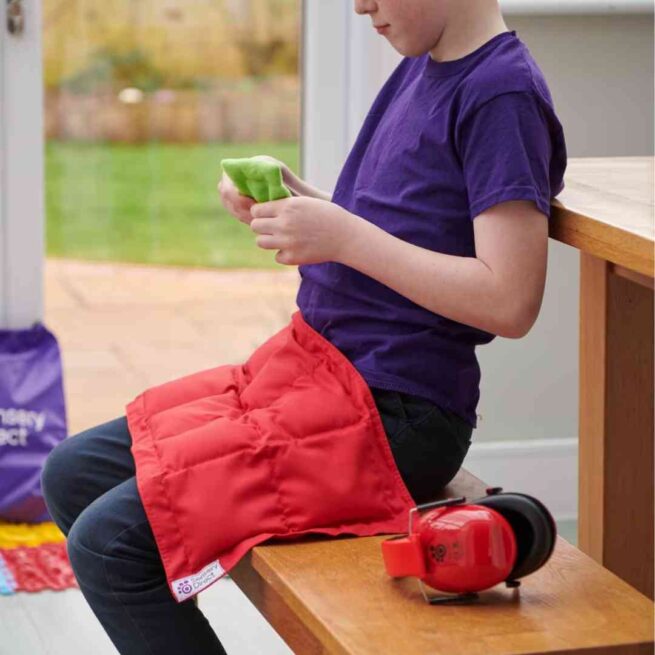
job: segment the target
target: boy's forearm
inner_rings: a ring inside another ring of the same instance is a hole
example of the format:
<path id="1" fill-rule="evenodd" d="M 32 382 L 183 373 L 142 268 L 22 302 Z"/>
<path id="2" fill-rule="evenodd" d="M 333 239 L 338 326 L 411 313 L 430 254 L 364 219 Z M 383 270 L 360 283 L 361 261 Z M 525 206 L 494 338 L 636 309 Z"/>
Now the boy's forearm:
<path id="1" fill-rule="evenodd" d="M 351 213 L 353 219 L 349 236 L 341 250 L 338 261 L 355 269 L 384 284 L 422 307 L 456 321 L 473 326 L 499 336 L 516 337 L 515 322 L 510 314 L 507 301 L 499 289 L 493 273 L 484 262 L 474 257 L 455 256 L 429 250 L 399 239 L 366 220 Z"/>

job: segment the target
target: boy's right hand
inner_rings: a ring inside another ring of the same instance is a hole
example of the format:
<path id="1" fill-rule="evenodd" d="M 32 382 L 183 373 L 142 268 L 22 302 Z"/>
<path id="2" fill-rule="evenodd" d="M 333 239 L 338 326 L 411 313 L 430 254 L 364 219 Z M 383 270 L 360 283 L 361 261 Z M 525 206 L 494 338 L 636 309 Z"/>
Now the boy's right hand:
<path id="1" fill-rule="evenodd" d="M 241 194 L 229 176 L 224 171 L 222 177 L 217 186 L 223 204 L 228 211 L 239 220 L 245 224 L 249 225 L 252 219 L 250 208 L 257 202 L 252 198 Z"/>
<path id="2" fill-rule="evenodd" d="M 229 176 L 224 171 L 222 177 L 217 186 L 223 204 L 230 213 L 249 226 L 252 219 L 250 212 L 252 205 L 257 203 L 254 199 L 241 194 Z M 323 191 L 309 184 L 297 176 L 284 162 L 269 156 L 264 157 L 280 165 L 284 184 L 291 192 L 292 196 L 306 196 L 331 201 L 332 194 Z"/>

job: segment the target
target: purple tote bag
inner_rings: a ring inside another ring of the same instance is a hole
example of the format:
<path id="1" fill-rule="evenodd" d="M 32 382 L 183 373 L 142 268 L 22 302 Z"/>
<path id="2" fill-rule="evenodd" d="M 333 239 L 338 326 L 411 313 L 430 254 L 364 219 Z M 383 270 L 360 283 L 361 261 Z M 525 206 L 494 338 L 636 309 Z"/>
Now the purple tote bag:
<path id="1" fill-rule="evenodd" d="M 56 337 L 38 320 L 28 329 L 0 329 L 0 520 L 36 523 L 52 520 L 48 512 L 42 495 L 40 476 L 46 457 L 67 435 L 67 426 L 60 351 Z"/>

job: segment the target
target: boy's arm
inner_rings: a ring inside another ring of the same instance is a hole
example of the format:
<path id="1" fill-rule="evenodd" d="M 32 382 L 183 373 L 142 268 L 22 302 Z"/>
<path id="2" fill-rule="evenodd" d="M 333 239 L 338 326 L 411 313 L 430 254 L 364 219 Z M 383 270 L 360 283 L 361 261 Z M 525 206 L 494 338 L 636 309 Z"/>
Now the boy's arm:
<path id="1" fill-rule="evenodd" d="M 528 332 L 538 316 L 545 286 L 548 234 L 548 219 L 530 200 L 500 202 L 474 218 L 476 257 L 455 256 L 423 248 L 398 238 L 366 220 L 353 214 L 352 230 L 337 261 L 368 275 L 424 308 L 458 322 L 507 338 L 520 338 Z"/>
<path id="2" fill-rule="evenodd" d="M 538 316 L 545 285 L 551 188 L 563 174 L 566 158 L 563 130 L 552 109 L 546 107 L 533 90 L 500 93 L 475 107 L 457 123 L 455 142 L 460 159 L 475 240 L 474 257 L 455 256 L 418 247 L 398 239 L 369 223 L 354 220 L 357 245 L 352 247 L 345 262 L 383 283 L 427 309 L 456 321 L 508 338 L 520 338 L 528 332 Z"/>

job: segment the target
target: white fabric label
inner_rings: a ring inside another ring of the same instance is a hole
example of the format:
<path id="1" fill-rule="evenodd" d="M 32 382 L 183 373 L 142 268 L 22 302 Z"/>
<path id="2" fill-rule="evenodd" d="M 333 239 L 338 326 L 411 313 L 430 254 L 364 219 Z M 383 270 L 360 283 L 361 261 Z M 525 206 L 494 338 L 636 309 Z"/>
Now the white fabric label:
<path id="1" fill-rule="evenodd" d="M 216 560 L 207 565 L 196 573 L 173 581 L 173 590 L 177 598 L 181 601 L 196 594 L 221 576 L 225 572 L 218 560 Z"/>

